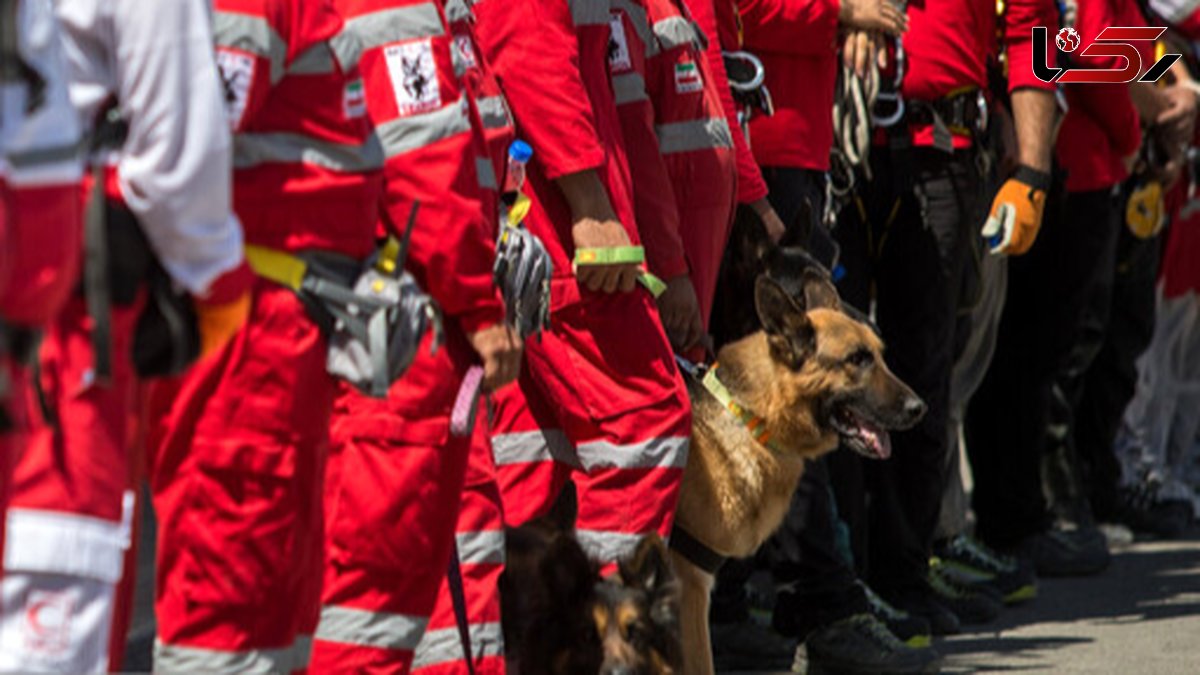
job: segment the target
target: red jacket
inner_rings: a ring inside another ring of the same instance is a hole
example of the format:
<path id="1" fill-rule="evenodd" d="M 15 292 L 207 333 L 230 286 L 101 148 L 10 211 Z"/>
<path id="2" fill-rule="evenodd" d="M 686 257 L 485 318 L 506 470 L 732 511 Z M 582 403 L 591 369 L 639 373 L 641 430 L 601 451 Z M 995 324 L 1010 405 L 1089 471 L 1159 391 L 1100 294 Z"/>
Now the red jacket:
<path id="1" fill-rule="evenodd" d="M 694 0 L 688 3 L 693 18 L 704 34 L 707 44 L 705 56 L 730 129 L 734 131 L 734 140 L 737 176 L 737 203 L 747 204 L 766 197 L 768 190 L 759 168 L 751 152 L 746 138 L 740 131 L 736 106 L 730 91 L 722 54 L 723 50 L 738 50 L 742 48 L 735 0 Z"/>
<path id="2" fill-rule="evenodd" d="M 775 114 L 770 117 L 760 116 L 753 118 L 750 125 L 752 150 L 760 165 L 827 171 L 833 139 L 832 111 L 837 72 L 837 48 L 839 0 L 741 0 L 740 7 L 747 48 L 762 59 L 766 72 L 766 83 L 775 103 Z"/>
<path id="3" fill-rule="evenodd" d="M 439 4 L 427 0 L 337 0 L 348 27 L 362 39 L 361 67 L 366 86 L 366 104 L 383 147 L 385 185 L 382 214 L 384 225 L 394 233 L 401 234 L 415 202 L 420 202 L 407 265 L 423 288 L 435 298 L 446 315 L 453 318 L 466 333 L 497 323 L 503 316 L 502 302 L 490 275 L 494 258 L 493 221 L 486 213 L 476 165 L 482 143 L 472 131 L 470 100 L 454 71 L 450 30 Z"/>
<path id="4" fill-rule="evenodd" d="M 476 3 L 477 35 L 486 58 L 500 79 L 517 125 L 518 135 L 529 142 L 535 153 L 527 172 L 527 184 L 534 203 L 526 224 L 543 241 L 554 262 L 556 279 L 572 278 L 572 282 L 559 288 L 574 288 L 571 262 L 574 254 L 571 213 L 553 179 L 590 169 L 597 171 L 619 219 L 636 245 L 640 240 L 632 203 L 630 176 L 608 68 L 610 22 L 609 3 L 586 0 L 487 0 Z M 571 299 L 556 297 L 556 305 Z"/>
<path id="5" fill-rule="evenodd" d="M 234 165 L 234 208 L 244 227 L 246 242 L 284 250 L 323 249 L 363 258 L 373 250 L 382 158 L 368 121 L 354 50 L 338 37 L 344 27 L 330 0 L 216 0 L 215 23 L 218 62 L 225 80 L 231 121 L 235 132 Z"/>
<path id="6" fill-rule="evenodd" d="M 1108 189 L 1124 180 L 1128 175 L 1121 160 L 1139 150 L 1141 133 L 1138 116 L 1129 94 L 1129 84 L 1069 84 L 1064 86 L 1069 106 L 1056 145 L 1056 159 L 1067 172 L 1066 188 L 1070 191 L 1088 191 Z M 1082 41 L 1079 49 L 1070 56 L 1072 64 L 1093 68 L 1120 68 L 1125 60 L 1115 57 L 1084 57 L 1078 56 L 1106 26 L 1145 26 L 1145 21 L 1133 0 L 1091 0 L 1079 3 L 1076 26 Z M 1151 66 L 1143 57 L 1143 71 Z"/>

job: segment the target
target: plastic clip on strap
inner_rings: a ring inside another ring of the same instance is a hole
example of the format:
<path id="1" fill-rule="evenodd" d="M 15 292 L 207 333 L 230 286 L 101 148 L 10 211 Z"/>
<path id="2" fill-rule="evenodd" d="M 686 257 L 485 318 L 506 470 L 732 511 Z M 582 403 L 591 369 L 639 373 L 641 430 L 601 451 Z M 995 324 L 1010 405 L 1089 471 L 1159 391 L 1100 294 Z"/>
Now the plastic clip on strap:
<path id="1" fill-rule="evenodd" d="M 624 246 L 604 248 L 582 248 L 576 250 L 574 258 L 574 266 L 628 264 L 642 264 L 645 260 L 645 252 L 643 246 Z M 647 271 L 643 271 L 637 280 L 657 299 L 667 288 L 666 284 L 656 276 Z"/>

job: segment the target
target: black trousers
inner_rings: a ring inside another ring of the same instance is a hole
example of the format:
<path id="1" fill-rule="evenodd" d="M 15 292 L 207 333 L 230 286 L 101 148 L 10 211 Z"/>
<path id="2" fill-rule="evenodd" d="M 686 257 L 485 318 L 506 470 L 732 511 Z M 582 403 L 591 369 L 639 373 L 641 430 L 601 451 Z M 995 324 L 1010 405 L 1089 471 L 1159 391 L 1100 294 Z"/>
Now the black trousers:
<path id="1" fill-rule="evenodd" d="M 923 587 L 947 473 L 949 388 L 960 328 L 958 319 L 963 273 L 972 250 L 970 237 L 977 237 L 984 220 L 983 183 L 974 152 L 945 153 L 935 149 L 918 148 L 899 156 L 880 150 L 872 158 L 874 180 L 864 186 L 860 200 L 843 210 L 836 233 L 846 274 L 839 286 L 843 299 L 868 312 L 872 307 L 887 346 L 886 359 L 893 371 L 925 400 L 929 412 L 913 430 L 892 434 L 893 452 L 889 461 L 835 462 L 833 482 L 843 511 L 857 531 L 855 556 L 865 563 L 868 582 L 884 595 Z M 855 490 L 858 484 L 870 497 Z"/>
<path id="2" fill-rule="evenodd" d="M 779 532 L 766 543 L 755 560 L 730 561 L 720 571 L 713 597 L 712 616 L 715 622 L 741 621 L 747 614 L 744 584 L 757 567 L 769 570 L 777 587 L 782 588 L 774 611 L 775 626 L 782 634 L 801 637 L 816 628 L 867 609 L 866 596 L 860 588 L 845 546 L 838 541 L 840 525 L 824 459 L 808 465 Z M 805 246 L 821 263 L 831 266 L 837 257 L 837 246 L 821 222 L 825 194 L 823 173 L 804 169 L 769 167 L 764 169 L 772 205 L 789 229 L 781 244 Z"/>
<path id="3" fill-rule="evenodd" d="M 1008 294 L 999 330 L 996 352 L 988 374 L 970 404 L 965 422 L 965 436 L 975 478 L 973 503 L 977 519 L 977 533 L 991 545 L 1006 549 L 1048 528 L 1052 520 L 1043 486 L 1043 475 L 1049 479 L 1064 516 L 1077 521 L 1091 519 L 1081 498 L 1075 443 L 1071 431 L 1076 427 L 1074 411 L 1082 395 L 1084 377 L 1104 341 L 1112 293 L 1117 240 L 1121 225 L 1117 195 L 1110 190 L 1052 195 L 1040 236 L 1028 254 L 1010 259 Z"/>
<path id="4" fill-rule="evenodd" d="M 1135 393 L 1137 378 L 1136 361 L 1151 343 L 1155 324 L 1155 290 L 1164 234 L 1144 241 L 1135 237 L 1124 227 L 1120 227 L 1108 328 L 1098 354 L 1087 373 L 1081 399 L 1076 410 L 1075 441 L 1083 471 L 1083 490 L 1097 519 L 1109 523 L 1117 516 L 1117 491 L 1121 469 L 1113 450 L 1115 438 L 1125 409 Z"/>

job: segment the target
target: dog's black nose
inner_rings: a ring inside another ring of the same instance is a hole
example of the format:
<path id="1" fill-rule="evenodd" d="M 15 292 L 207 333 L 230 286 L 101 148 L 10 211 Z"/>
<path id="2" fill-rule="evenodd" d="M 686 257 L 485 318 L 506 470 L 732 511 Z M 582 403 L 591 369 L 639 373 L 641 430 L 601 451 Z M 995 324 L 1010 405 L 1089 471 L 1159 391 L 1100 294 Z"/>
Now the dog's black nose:
<path id="1" fill-rule="evenodd" d="M 910 424 L 915 424 L 923 417 L 926 412 L 927 408 L 926 404 L 919 398 L 914 396 L 908 399 L 904 405 L 904 413 L 906 418 Z"/>

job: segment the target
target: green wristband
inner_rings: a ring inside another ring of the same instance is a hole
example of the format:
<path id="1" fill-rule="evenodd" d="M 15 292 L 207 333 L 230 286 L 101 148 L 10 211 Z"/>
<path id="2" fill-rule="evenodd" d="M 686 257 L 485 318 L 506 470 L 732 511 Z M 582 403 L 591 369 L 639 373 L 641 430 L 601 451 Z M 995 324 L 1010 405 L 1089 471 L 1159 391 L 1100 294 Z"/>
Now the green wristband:
<path id="1" fill-rule="evenodd" d="M 597 248 L 582 248 L 575 251 L 574 264 L 585 266 L 590 265 L 639 264 L 645 261 L 645 254 L 643 246 L 623 246 L 619 247 Z"/>

